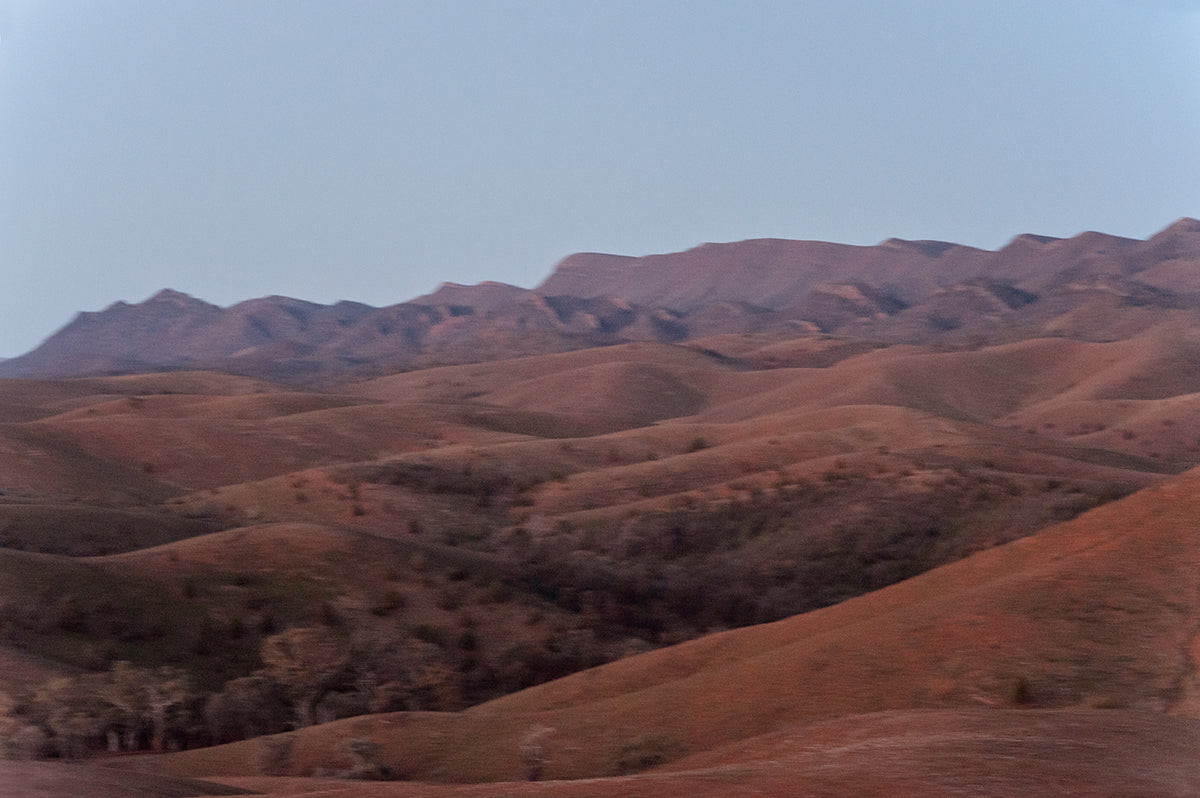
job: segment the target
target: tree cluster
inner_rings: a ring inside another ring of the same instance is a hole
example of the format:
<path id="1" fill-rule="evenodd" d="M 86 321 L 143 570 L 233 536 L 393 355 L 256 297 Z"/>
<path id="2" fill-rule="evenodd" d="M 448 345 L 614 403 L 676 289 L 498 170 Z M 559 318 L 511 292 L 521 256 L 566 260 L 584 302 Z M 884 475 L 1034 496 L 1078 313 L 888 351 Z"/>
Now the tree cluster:
<path id="1" fill-rule="evenodd" d="M 196 732 L 194 724 L 200 695 L 187 674 L 173 667 L 137 668 L 126 662 L 117 662 L 106 672 L 53 679 L 20 700 L 9 702 L 4 720 L 9 755 L 79 757 L 98 750 L 119 751 L 144 750 L 163 751 L 180 745 Z"/>

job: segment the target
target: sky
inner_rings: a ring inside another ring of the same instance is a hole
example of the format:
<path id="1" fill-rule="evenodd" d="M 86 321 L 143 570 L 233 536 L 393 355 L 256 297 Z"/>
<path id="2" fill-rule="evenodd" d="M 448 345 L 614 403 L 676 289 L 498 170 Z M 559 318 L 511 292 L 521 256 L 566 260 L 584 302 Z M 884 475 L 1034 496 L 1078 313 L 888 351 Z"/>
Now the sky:
<path id="1" fill-rule="evenodd" d="M 496 280 L 533 288 L 564 256 L 581 250 L 637 255 L 684 250 L 705 242 L 767 237 L 873 244 L 890 237 L 946 240 L 995 250 L 1020 232 L 1067 236 L 1089 229 L 1144 239 L 1180 217 L 1200 215 L 1200 0 L 1038 0 L 549 1 L 311 2 L 307 0 L 0 0 L 0 358 L 27 352 L 78 312 L 144 299 L 167 286 L 221 305 L 275 293 L 325 303 L 348 299 L 380 306 L 411 299 L 446 282 Z"/>

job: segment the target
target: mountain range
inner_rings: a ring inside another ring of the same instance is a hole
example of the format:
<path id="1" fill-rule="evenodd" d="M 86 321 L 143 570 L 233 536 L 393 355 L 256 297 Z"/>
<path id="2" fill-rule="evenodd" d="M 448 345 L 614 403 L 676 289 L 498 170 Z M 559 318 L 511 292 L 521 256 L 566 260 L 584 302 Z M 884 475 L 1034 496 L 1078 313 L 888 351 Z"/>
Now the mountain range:
<path id="1" fill-rule="evenodd" d="M 568 256 L 533 290 L 492 282 L 471 286 L 451 284 L 408 302 L 378 308 L 353 302 L 322 305 L 275 295 L 222 308 L 169 289 L 135 305 L 118 302 L 101 311 L 81 313 L 32 352 L 0 363 L 0 377 L 76 376 L 178 369 L 212 369 L 303 384 L 350 376 L 362 377 L 413 369 L 640 341 L 675 343 L 731 334 L 759 333 L 787 337 L 821 334 L 917 345 L 972 346 L 1050 335 L 1100 342 L 1130 335 L 1170 319 L 1195 320 L 1200 309 L 1200 221 L 1185 217 L 1144 241 L 1088 232 L 1066 240 L 1023 234 L 995 252 L 942 242 L 891 239 L 873 247 L 772 239 L 703 245 L 681 253 L 635 257 L 587 253 Z"/>

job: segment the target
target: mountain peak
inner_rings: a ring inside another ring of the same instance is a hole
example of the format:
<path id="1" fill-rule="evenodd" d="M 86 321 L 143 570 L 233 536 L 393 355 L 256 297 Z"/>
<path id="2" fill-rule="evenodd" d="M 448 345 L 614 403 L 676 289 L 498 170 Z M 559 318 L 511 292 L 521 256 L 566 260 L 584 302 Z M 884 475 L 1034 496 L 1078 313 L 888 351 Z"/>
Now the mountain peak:
<path id="1" fill-rule="evenodd" d="M 936 259 L 946 252 L 959 246 L 955 243 L 933 240 L 908 240 L 893 237 L 882 242 L 878 245 L 883 248 L 898 249 L 916 252 L 930 258 Z"/>
<path id="2" fill-rule="evenodd" d="M 1152 238 L 1174 234 L 1193 233 L 1200 233 L 1200 220 L 1190 217 L 1181 217 L 1172 224 L 1155 234 Z"/>
<path id="3" fill-rule="evenodd" d="M 216 306 L 185 293 L 172 289 L 164 288 L 140 304 L 147 305 L 168 305 L 180 308 L 215 308 Z"/>
<path id="4" fill-rule="evenodd" d="M 165 288 L 152 295 L 147 301 L 170 301 L 191 300 L 194 298 L 185 293 L 169 288 Z"/>
<path id="5" fill-rule="evenodd" d="M 1038 247 L 1053 243 L 1063 239 L 1051 236 L 1029 233 L 1025 233 L 1015 236 L 1005 247 L 1005 249 L 1012 247 L 1031 246 Z"/>

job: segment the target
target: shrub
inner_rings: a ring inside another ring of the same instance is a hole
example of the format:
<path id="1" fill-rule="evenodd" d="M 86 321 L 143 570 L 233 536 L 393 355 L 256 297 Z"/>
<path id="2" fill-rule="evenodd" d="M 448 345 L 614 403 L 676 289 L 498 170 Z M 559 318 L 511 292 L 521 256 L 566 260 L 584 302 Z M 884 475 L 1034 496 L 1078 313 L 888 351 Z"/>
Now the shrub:
<path id="1" fill-rule="evenodd" d="M 350 755 L 353 763 L 351 769 L 343 775 L 348 778 L 377 780 L 391 778 L 391 769 L 379 760 L 380 745 L 369 738 L 349 738 L 342 743 L 343 750 Z"/>
<path id="2" fill-rule="evenodd" d="M 261 738 L 258 751 L 257 762 L 259 768 L 265 775 L 280 776 L 286 774 L 290 765 L 292 753 L 295 743 L 295 734 L 287 733 Z"/>
<path id="3" fill-rule="evenodd" d="M 1014 679 L 1010 686 L 1009 697 L 1012 704 L 1016 706 L 1028 706 L 1032 704 L 1034 700 L 1032 685 L 1028 679 L 1022 675 Z"/>
<path id="4" fill-rule="evenodd" d="M 530 781 L 539 781 L 543 774 L 548 760 L 547 740 L 555 729 L 545 726 L 538 726 L 530 729 L 522 736 L 519 747 L 521 762 L 526 779 Z"/>
<path id="5" fill-rule="evenodd" d="M 615 771 L 619 775 L 639 772 L 663 764 L 679 757 L 683 752 L 683 746 L 677 742 L 663 737 L 647 734 L 633 738 L 619 749 L 615 762 Z"/>
<path id="6" fill-rule="evenodd" d="M 440 609 L 447 611 L 453 611 L 459 609 L 464 604 L 466 597 L 466 589 L 460 585 L 452 584 L 447 584 L 439 591 L 434 604 Z"/>
<path id="7" fill-rule="evenodd" d="M 412 635 L 417 639 L 424 642 L 444 647 L 447 637 L 445 630 L 433 624 L 427 623 L 420 623 L 412 629 Z"/>
<path id="8" fill-rule="evenodd" d="M 371 608 L 371 612 L 375 615 L 380 617 L 388 615 L 397 610 L 404 609 L 407 605 L 408 601 L 404 594 L 396 588 L 391 587 L 383 591 Z"/>

